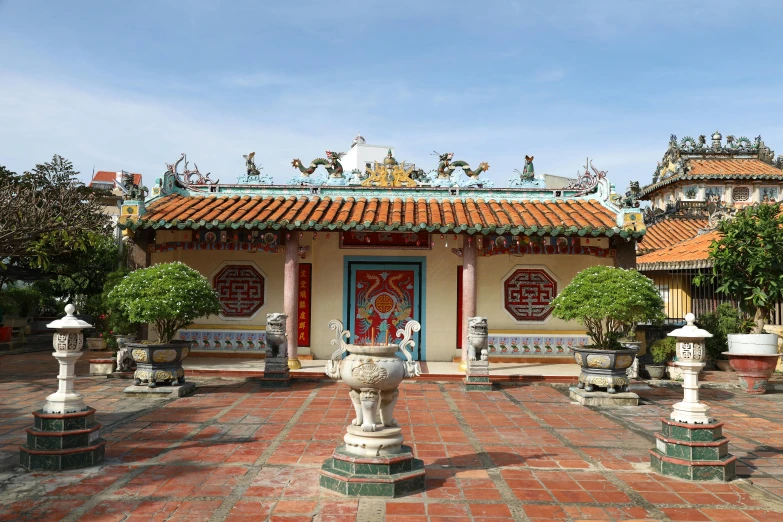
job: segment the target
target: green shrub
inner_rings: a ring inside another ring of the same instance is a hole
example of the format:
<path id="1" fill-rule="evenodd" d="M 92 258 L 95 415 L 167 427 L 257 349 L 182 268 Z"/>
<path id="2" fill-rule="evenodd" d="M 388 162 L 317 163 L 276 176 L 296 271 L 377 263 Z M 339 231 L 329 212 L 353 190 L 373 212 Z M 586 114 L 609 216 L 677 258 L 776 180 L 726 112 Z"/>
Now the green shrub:
<path id="1" fill-rule="evenodd" d="M 650 350 L 654 363 L 662 364 L 672 360 L 676 353 L 676 338 L 667 336 L 666 338 L 660 339 L 653 343 Z"/>
<path id="2" fill-rule="evenodd" d="M 109 335 L 134 335 L 137 329 L 138 323 L 131 321 L 125 312 L 123 307 L 117 306 L 117 304 L 109 299 L 109 295 L 114 288 L 131 272 L 126 269 L 119 269 L 107 275 L 101 298 L 105 310 L 108 316 L 107 325 L 107 331 Z"/>
<path id="3" fill-rule="evenodd" d="M 740 311 L 730 304 L 726 303 L 720 305 L 712 312 L 706 313 L 701 315 L 696 323 L 701 328 L 713 334 L 713 337 L 706 339 L 706 348 L 709 359 L 726 359 L 722 352 L 728 351 L 727 335 L 736 333 L 743 334 L 750 333 L 754 326 L 754 322 L 748 319 L 744 318 Z"/>
<path id="4" fill-rule="evenodd" d="M 39 304 L 42 296 L 37 289 L 30 287 L 15 287 L 9 288 L 3 292 L 5 294 L 12 300 L 16 302 L 18 309 L 17 314 L 21 317 L 33 317 L 39 313 Z"/>
<path id="5" fill-rule="evenodd" d="M 581 271 L 574 278 L 552 302 L 554 316 L 567 321 L 573 320 L 586 327 L 595 348 L 610 349 L 622 348 L 618 341 L 631 335 L 638 323 L 645 322 L 660 324 L 664 319 L 663 309 L 664 303 L 653 281 L 636 271 L 604 266 L 596 266 Z"/>
<path id="6" fill-rule="evenodd" d="M 221 309 L 217 293 L 212 288 L 209 282 L 197 271 L 179 262 L 154 265 L 150 267 L 132 272 L 122 279 L 107 295 L 109 306 L 123 314 L 132 322 L 141 323 L 151 323 L 155 325 L 161 343 L 171 342 L 178 330 L 191 324 L 195 319 L 219 313 Z"/>
<path id="7" fill-rule="evenodd" d="M 12 317 L 19 316 L 20 312 L 20 306 L 13 297 L 9 294 L 7 290 L 3 290 L 5 291 L 0 291 L 0 309 L 4 317 Z"/>

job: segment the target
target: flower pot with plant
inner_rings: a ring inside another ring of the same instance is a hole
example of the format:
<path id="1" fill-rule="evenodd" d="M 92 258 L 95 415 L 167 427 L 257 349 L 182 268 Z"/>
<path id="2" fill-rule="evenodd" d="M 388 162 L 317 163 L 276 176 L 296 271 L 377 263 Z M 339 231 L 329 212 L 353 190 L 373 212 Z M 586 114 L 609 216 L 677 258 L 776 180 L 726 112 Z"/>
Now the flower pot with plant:
<path id="1" fill-rule="evenodd" d="M 568 321 L 575 321 L 584 326 L 592 342 L 592 346 L 572 347 L 575 360 L 581 367 L 578 386 L 589 392 L 605 387 L 608 392 L 628 391 L 628 381 L 627 370 L 633 363 L 639 348 L 636 342 L 632 341 L 636 326 L 642 322 L 658 324 L 664 320 L 663 302 L 653 281 L 634 270 L 627 270 L 605 266 L 597 266 L 580 271 L 553 301 L 553 316 Z"/>
<path id="2" fill-rule="evenodd" d="M 666 374 L 667 364 L 672 360 L 676 353 L 676 339 L 672 337 L 668 337 L 655 341 L 651 346 L 650 351 L 654 364 L 644 366 L 649 374 L 651 379 L 663 379 Z"/>
<path id="3" fill-rule="evenodd" d="M 150 387 L 155 387 L 157 383 L 164 382 L 171 384 L 184 383 L 184 372 L 181 363 L 189 353 L 191 342 L 174 340 L 178 330 L 192 324 L 196 319 L 219 313 L 221 308 L 217 295 L 206 278 L 197 271 L 179 262 L 156 265 L 132 272 L 122 279 L 108 295 L 111 306 L 122 313 L 131 322 L 153 324 L 158 336 L 157 341 L 126 343 L 137 366 L 134 376 L 137 386 L 146 381 Z"/>
<path id="4" fill-rule="evenodd" d="M 778 335 L 763 332 L 774 304 L 783 298 L 783 265 L 780 261 L 783 257 L 783 217 L 778 204 L 761 204 L 745 207 L 737 212 L 734 217 L 717 223 L 719 238 L 710 245 L 709 257 L 713 265 L 709 279 L 718 285 L 717 292 L 724 294 L 736 301 L 741 309 L 753 319 L 753 328 L 749 334 L 733 333 L 727 335 L 728 347 L 727 355 L 731 365 L 738 374 L 740 386 L 750 393 L 764 393 L 768 379 L 775 367 L 778 357 Z M 696 282 L 701 283 L 701 277 Z"/>

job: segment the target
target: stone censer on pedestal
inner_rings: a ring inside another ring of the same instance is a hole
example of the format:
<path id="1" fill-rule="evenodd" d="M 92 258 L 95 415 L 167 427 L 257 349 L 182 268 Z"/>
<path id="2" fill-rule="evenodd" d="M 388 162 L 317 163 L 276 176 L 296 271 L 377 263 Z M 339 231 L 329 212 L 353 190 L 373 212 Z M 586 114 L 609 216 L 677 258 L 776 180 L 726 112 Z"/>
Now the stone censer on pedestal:
<path id="1" fill-rule="evenodd" d="M 331 378 L 341 380 L 350 387 L 349 393 L 356 415 L 344 437 L 344 444 L 338 447 L 331 458 L 325 461 L 321 469 L 320 486 L 345 495 L 393 497 L 424 490 L 425 474 L 423 462 L 414 458 L 411 448 L 403 445 L 402 431 L 393 415 L 398 395 L 398 388 L 403 379 L 420 376 L 420 368 L 407 349 L 415 344 L 411 338 L 422 326 L 412 319 L 396 335 L 403 338 L 399 344 L 367 345 L 353 345 L 344 343 L 351 335 L 337 319 L 329 322 L 329 328 L 337 332 L 337 338 L 331 342 L 339 347 L 327 363 L 326 374 Z M 394 354 L 400 350 L 406 358 L 405 362 Z"/>

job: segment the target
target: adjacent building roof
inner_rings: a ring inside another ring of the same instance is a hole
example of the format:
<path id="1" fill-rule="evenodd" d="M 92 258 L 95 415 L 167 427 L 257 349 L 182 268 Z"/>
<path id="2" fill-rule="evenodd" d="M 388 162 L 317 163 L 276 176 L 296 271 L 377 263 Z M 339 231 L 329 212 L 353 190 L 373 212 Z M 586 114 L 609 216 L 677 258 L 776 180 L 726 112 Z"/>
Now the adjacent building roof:
<path id="1" fill-rule="evenodd" d="M 697 235 L 698 231 L 707 227 L 708 223 L 708 219 L 683 219 L 669 218 L 658 222 L 648 227 L 644 237 L 637 247 L 637 253 L 642 254 L 647 253 L 674 245 Z"/>
<path id="2" fill-rule="evenodd" d="M 90 184 L 91 187 L 94 182 L 103 183 L 114 183 L 118 181 L 118 176 L 117 172 L 111 171 L 99 171 L 94 174 Z M 134 183 L 141 186 L 142 180 L 142 175 L 134 172 L 133 177 Z"/>
<path id="3" fill-rule="evenodd" d="M 716 229 L 659 250 L 637 257 L 637 269 L 641 271 L 674 270 L 711 267 L 712 263 L 709 259 L 709 248 L 712 243 L 720 238 L 720 234 Z"/>
<path id="4" fill-rule="evenodd" d="M 481 233 L 505 233 L 522 234 L 545 233 L 549 235 L 619 235 L 625 238 L 639 238 L 645 231 L 618 226 L 618 213 L 595 199 L 568 198 L 543 200 L 530 199 L 512 200 L 501 198 L 474 198 L 467 194 L 463 197 L 416 198 L 404 195 L 372 196 L 266 195 L 203 196 L 170 194 L 151 202 L 142 215 L 126 217 L 120 225 L 124 228 L 245 228 L 249 229 L 282 228 L 308 230 L 397 230 Z"/>

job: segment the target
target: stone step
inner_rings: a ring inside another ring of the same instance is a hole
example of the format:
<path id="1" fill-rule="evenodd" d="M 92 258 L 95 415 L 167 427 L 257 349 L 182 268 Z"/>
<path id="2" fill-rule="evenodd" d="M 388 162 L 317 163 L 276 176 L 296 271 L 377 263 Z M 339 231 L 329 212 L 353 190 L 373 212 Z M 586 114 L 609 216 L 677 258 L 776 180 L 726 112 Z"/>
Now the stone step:
<path id="1" fill-rule="evenodd" d="M 99 438 L 95 443 L 87 447 L 56 450 L 35 450 L 24 446 L 20 446 L 20 465 L 29 470 L 55 471 L 84 468 L 95 465 L 103 461 L 106 441 Z"/>
<path id="2" fill-rule="evenodd" d="M 34 429 L 45 432 L 61 432 L 90 429 L 95 423 L 94 415 L 96 410 L 88 407 L 85 411 L 63 414 L 59 414 L 45 413 L 41 410 L 33 411 L 32 414 L 34 418 Z"/>
<path id="3" fill-rule="evenodd" d="M 688 480 L 703 481 L 720 481 L 727 482 L 736 479 L 735 465 L 737 456 L 727 455 L 716 461 L 692 461 L 664 455 L 657 449 L 650 449 L 650 459 L 652 468 L 660 474 Z"/>
<path id="4" fill-rule="evenodd" d="M 372 457 L 357 456 L 344 451 L 344 446 L 337 448 L 333 454 L 333 465 L 334 469 L 353 474 L 379 476 L 385 476 L 408 472 L 414 469 L 413 460 L 414 462 L 413 454 L 411 448 L 403 445 L 403 452 L 398 454 Z"/>
<path id="5" fill-rule="evenodd" d="M 723 438 L 722 430 L 723 422 L 717 422 L 710 424 L 692 424 L 677 422 L 665 418 L 661 418 L 662 425 L 661 434 L 668 439 L 686 442 L 711 442 Z"/>
<path id="6" fill-rule="evenodd" d="M 94 441 L 100 439 L 100 431 L 101 425 L 97 423 L 86 429 L 61 431 L 44 431 L 31 428 L 26 428 L 27 438 L 27 442 L 26 447 L 32 450 L 62 450 L 78 448 L 84 448 L 94 443 Z"/>
<path id="7" fill-rule="evenodd" d="M 725 437 L 712 441 L 684 441 L 668 438 L 659 433 L 655 433 L 657 449 L 664 455 L 690 461 L 716 461 L 728 456 L 728 447 L 729 439 Z"/>

